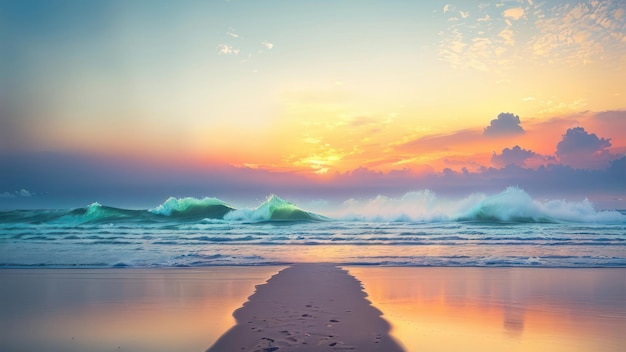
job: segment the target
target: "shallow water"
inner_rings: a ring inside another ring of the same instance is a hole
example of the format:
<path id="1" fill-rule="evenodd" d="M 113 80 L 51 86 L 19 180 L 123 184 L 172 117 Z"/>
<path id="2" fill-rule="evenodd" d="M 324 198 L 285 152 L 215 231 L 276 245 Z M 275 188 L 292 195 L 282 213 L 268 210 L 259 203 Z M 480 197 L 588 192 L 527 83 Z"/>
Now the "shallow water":
<path id="1" fill-rule="evenodd" d="M 214 223 L 156 224 L 123 224 L 115 223 L 82 225 L 20 224 L 0 223 L 0 267 L 164 267 L 228 265 L 264 265 L 297 262 L 336 262 L 344 264 L 368 264 L 404 266 L 527 266 L 550 267 L 612 267 L 626 266 L 626 224 L 564 223 L 528 223 L 426 222 L 386 222 L 340 221 L 279 223 L 236 223 L 223 221 Z"/>

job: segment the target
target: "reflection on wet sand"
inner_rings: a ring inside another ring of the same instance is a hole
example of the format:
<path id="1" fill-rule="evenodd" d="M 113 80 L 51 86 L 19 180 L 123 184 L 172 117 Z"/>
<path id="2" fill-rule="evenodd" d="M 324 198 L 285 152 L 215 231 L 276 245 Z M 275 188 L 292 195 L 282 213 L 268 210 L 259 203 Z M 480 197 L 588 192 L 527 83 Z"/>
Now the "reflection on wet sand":
<path id="1" fill-rule="evenodd" d="M 363 285 L 374 305 L 383 311 L 385 318 L 393 325 L 392 334 L 403 343 L 407 351 L 449 351 L 470 350 L 493 351 L 617 351 L 622 346 L 623 334 L 626 329 L 626 269 L 560 269 L 504 268 L 402 268 L 346 267 Z"/>
<path id="2" fill-rule="evenodd" d="M 241 306 L 254 291 L 254 286 L 264 282 L 283 267 L 212 267 L 196 269 L 57 269 L 52 270 L 16 269 L 0 270 L 0 332 L 0 350 L 5 351 L 127 351 L 203 351 L 235 323 L 232 312 Z"/>

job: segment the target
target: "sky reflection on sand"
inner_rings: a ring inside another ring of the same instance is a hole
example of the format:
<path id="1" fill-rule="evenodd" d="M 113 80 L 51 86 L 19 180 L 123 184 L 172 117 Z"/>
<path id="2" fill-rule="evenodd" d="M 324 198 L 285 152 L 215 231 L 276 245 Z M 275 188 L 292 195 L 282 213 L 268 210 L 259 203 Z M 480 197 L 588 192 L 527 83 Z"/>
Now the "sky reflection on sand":
<path id="1" fill-rule="evenodd" d="M 281 268 L 267 266 L 263 267 L 216 267 L 196 269 L 157 269 L 143 270 L 127 269 L 109 270 L 105 269 L 1 270 L 0 274 L 3 284 L 0 290 L 0 327 L 2 334 L 0 341 L 0 351 L 111 351 L 116 350 L 149 351 L 203 351 L 235 323 L 232 312 L 241 306 L 254 291 L 254 286 L 263 283 Z"/>
<path id="2" fill-rule="evenodd" d="M 374 305 L 384 312 L 384 316 L 392 325 L 392 334 L 410 351 L 457 351 L 462 350 L 505 351 L 614 351 L 619 350 L 626 327 L 626 269 L 543 269 L 513 268 L 394 268 L 348 267 L 350 273 L 360 280 Z"/>

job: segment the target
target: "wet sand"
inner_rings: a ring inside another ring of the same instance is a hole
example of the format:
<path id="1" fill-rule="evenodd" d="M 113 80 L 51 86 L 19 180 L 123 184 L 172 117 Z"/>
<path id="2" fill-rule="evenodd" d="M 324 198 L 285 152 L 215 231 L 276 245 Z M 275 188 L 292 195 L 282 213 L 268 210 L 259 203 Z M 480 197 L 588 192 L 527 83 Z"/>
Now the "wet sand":
<path id="1" fill-rule="evenodd" d="M 331 264 L 296 264 L 282 271 L 273 277 L 264 285 L 258 286 L 255 293 L 243 307 L 233 314 L 238 323 L 216 342 L 208 352 L 229 351 L 255 351 L 260 352 L 283 351 L 381 351 L 391 352 L 402 351 L 400 345 L 389 336 L 390 325 L 381 318 L 382 312 L 375 308 L 365 299 L 366 295 L 362 290 L 360 283 L 345 271 Z"/>
<path id="2" fill-rule="evenodd" d="M 621 351 L 626 327 L 626 268 L 569 269 L 529 268 L 431 268 L 335 266 L 327 264 L 299 264 L 289 267 L 228 267 L 153 269 L 0 269 L 0 351 L 206 351 L 331 351 L 338 350 L 375 351 L 447 351 L 470 350 L 493 351 Z"/>
<path id="3" fill-rule="evenodd" d="M 399 267 L 346 267 L 350 273 L 360 280 L 374 305 L 385 313 L 383 317 L 392 324 L 391 334 L 401 341 L 407 351 L 520 351 L 615 352 L 624 350 L 626 327 L 626 268 L 503 268 L 443 267 L 439 268 Z"/>
<path id="4" fill-rule="evenodd" d="M 254 291 L 255 285 L 262 284 L 283 267 L 223 267 L 156 269 L 0 269 L 0 351 L 23 352 L 41 351 L 52 352 L 69 352 L 132 351 L 141 352 L 204 351 L 220 336 L 236 323 L 231 313 L 241 306 Z"/>

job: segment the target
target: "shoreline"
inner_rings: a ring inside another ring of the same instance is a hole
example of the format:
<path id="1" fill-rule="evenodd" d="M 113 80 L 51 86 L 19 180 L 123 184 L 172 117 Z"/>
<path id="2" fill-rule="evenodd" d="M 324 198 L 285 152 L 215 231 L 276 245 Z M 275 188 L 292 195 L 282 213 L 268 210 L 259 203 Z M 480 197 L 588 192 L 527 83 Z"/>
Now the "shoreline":
<path id="1" fill-rule="evenodd" d="M 236 264 L 216 264 L 197 266 L 132 266 L 128 265 L 120 266 L 104 266 L 82 265 L 63 266 L 47 265 L 26 265 L 22 266 L 0 265 L 0 273 L 4 270 L 94 270 L 168 270 L 176 271 L 177 270 L 209 270 L 212 268 L 250 268 L 273 267 L 286 267 L 303 264 L 327 264 L 342 267 L 384 268 L 404 268 L 427 269 L 431 268 L 436 269 L 446 268 L 457 269 L 513 269 L 564 269 L 568 270 L 609 269 L 626 269 L 626 265 L 590 265 L 574 266 L 526 265 L 418 265 L 388 264 L 353 262 L 314 262 L 304 261 L 300 262 L 288 261 L 283 262 L 275 262 L 258 264 L 254 263 Z"/>

